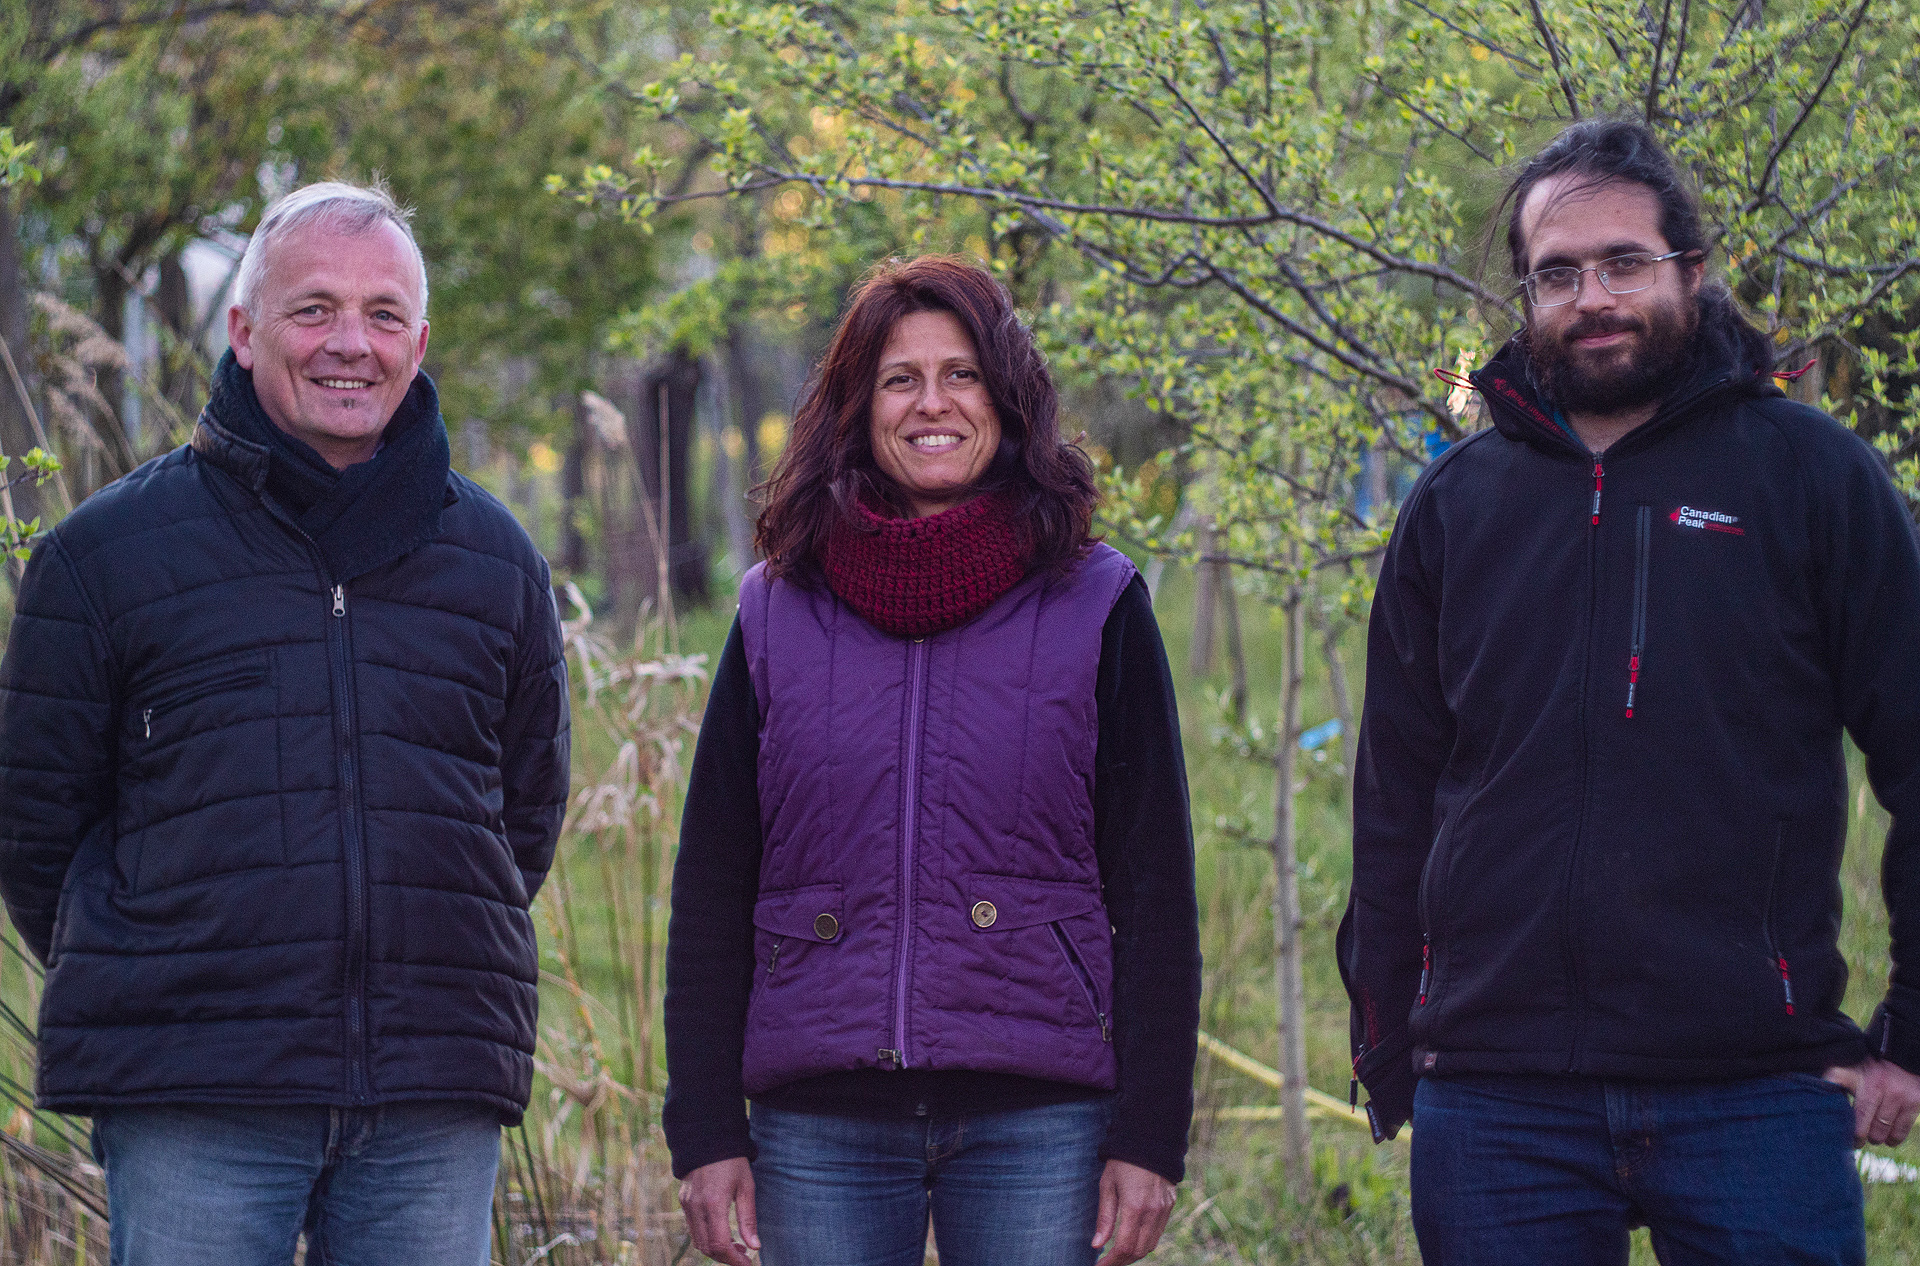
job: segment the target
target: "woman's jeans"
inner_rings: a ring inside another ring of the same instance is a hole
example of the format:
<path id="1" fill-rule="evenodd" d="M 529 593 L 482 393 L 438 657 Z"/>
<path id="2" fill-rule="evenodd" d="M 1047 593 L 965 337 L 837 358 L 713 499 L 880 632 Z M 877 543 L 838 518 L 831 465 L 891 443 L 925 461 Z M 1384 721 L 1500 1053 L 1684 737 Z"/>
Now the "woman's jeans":
<path id="1" fill-rule="evenodd" d="M 1425 1266 L 1627 1266 L 1631 1225 L 1648 1225 L 1655 1255 L 1666 1266 L 1860 1266 L 1865 1259 L 1862 1186 L 1854 1159 L 1854 1113 L 1847 1093 L 1813 1074 L 1795 1073 L 1725 1082 L 1650 1083 L 1569 1077 L 1480 1075 L 1422 1079 L 1416 1092 L 1411 1164 L 1413 1218 Z"/>
<path id="2" fill-rule="evenodd" d="M 421 1102 L 357 1110 L 322 1107 L 152 1106 L 100 1110 L 93 1122 L 93 1153 L 105 1168 L 110 1208 L 111 1255 L 114 1266 L 291 1266 L 299 1234 L 307 1233 L 309 1266 L 483 1266 L 490 1261 L 491 1211 L 501 1126 L 497 1110 L 473 1103 Z"/>
<path id="3" fill-rule="evenodd" d="M 994 1113 L 880 1119 L 792 1112 L 753 1105 L 750 1129 L 759 1154 L 752 1166 L 762 1266 L 922 1266 L 930 1216 L 942 1266 L 1089 1266 L 1103 1164 L 1098 1155 L 1110 1118 L 1110 1100 L 1100 1099 Z"/>

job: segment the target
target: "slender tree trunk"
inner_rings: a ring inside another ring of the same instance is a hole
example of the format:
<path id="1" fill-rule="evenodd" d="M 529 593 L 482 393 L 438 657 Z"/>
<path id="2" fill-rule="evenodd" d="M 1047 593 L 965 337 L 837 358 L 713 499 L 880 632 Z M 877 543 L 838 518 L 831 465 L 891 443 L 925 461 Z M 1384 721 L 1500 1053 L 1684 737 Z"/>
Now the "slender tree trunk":
<path id="1" fill-rule="evenodd" d="M 1206 676 L 1213 667 L 1215 633 L 1215 618 L 1218 606 L 1217 592 L 1222 568 L 1219 564 L 1203 558 L 1217 552 L 1218 534 L 1210 521 L 1203 529 L 1201 534 L 1203 559 L 1197 568 L 1192 633 L 1188 668 L 1191 677 L 1198 678 Z"/>
<path id="2" fill-rule="evenodd" d="M 727 331 L 727 365 L 729 390 L 743 443 L 742 490 L 749 493 L 767 476 L 762 464 L 759 440 L 759 423 L 767 411 L 761 375 L 756 371 L 751 337 L 743 324 L 735 323 Z"/>
<path id="3" fill-rule="evenodd" d="M 158 382 L 159 391 L 185 421 L 190 421 L 196 416 L 201 351 L 194 343 L 194 320 L 189 282 L 182 263 L 181 252 L 175 251 L 160 260 L 155 304 L 164 332 L 161 345 L 161 364 Z"/>
<path id="4" fill-rule="evenodd" d="M 666 575 L 673 594 L 696 603 L 704 603 L 708 596 L 706 552 L 692 532 L 690 462 L 694 438 L 695 399 L 701 373 L 699 362 L 676 348 L 664 362 L 643 378 L 633 447 L 643 488 L 659 516 L 658 530 L 664 538 Z"/>
<path id="5" fill-rule="evenodd" d="M 587 542 L 579 524 L 587 509 L 586 472 L 591 426 L 582 397 L 576 391 L 571 400 L 571 426 L 567 451 L 563 460 L 561 479 L 562 510 L 560 558 L 561 567 L 576 577 L 584 574 L 588 568 Z"/>
<path id="6" fill-rule="evenodd" d="M 1322 654 L 1328 669 L 1329 681 L 1341 727 L 1342 754 L 1348 806 L 1352 806 L 1357 750 L 1357 719 L 1354 712 L 1348 674 L 1339 642 L 1342 626 L 1340 621 L 1328 616 L 1316 607 L 1313 613 L 1313 625 L 1320 638 Z"/>
<path id="7" fill-rule="evenodd" d="M 1273 847 L 1276 876 L 1273 907 L 1279 1023 L 1279 1057 L 1283 1083 L 1280 1091 L 1284 1126 L 1284 1159 L 1289 1189 L 1298 1203 L 1308 1204 L 1312 1189 L 1310 1134 L 1305 1112 L 1306 1066 L 1304 1032 L 1303 970 L 1297 857 L 1296 770 L 1306 647 L 1305 595 L 1296 593 L 1284 607 L 1282 692 L 1276 759 L 1276 827 Z"/>
<path id="8" fill-rule="evenodd" d="M 1221 568 L 1219 592 L 1231 678 L 1229 713 L 1232 723 L 1236 726 L 1244 724 L 1248 697 L 1247 663 L 1243 645 L 1239 609 L 1231 564 L 1222 563 Z"/>
<path id="9" fill-rule="evenodd" d="M 28 343 L 28 300 L 25 288 L 17 220 L 8 199 L 0 195 L 0 333 L 22 382 L 18 386 L 0 365 L 0 453 L 17 459 L 37 445 L 28 398 L 23 398 L 19 386 L 31 387 L 31 366 Z M 48 504 L 44 491 L 28 481 L 14 486 L 10 493 L 15 515 L 25 521 L 43 516 Z"/>

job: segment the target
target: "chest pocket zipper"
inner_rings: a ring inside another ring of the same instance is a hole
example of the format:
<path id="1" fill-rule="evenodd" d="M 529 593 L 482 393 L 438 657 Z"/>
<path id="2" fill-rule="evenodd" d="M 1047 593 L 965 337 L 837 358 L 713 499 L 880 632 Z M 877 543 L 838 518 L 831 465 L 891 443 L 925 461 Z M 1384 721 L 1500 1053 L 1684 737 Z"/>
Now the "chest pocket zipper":
<path id="1" fill-rule="evenodd" d="M 1634 716 L 1638 684 L 1643 666 L 1647 618 L 1651 528 L 1651 505 L 1642 504 L 1637 507 L 1636 526 L 1636 561 L 1634 579 L 1629 675 L 1625 712 L 1625 717 L 1630 719 Z"/>
<path id="2" fill-rule="evenodd" d="M 254 664 L 226 671 L 183 687 L 150 703 L 141 710 L 142 739 L 152 739 L 152 724 L 156 715 L 184 707 L 211 695 L 258 684 L 267 678 L 267 668 L 262 664 Z"/>

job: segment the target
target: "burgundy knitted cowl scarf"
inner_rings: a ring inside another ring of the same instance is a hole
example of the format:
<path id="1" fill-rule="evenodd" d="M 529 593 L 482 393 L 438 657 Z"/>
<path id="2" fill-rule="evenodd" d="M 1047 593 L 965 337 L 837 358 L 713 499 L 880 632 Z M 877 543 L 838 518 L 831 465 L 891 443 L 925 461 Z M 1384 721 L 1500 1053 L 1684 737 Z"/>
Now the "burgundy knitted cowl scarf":
<path id="1" fill-rule="evenodd" d="M 854 506 L 859 526 L 840 520 L 831 532 L 824 562 L 825 579 L 832 592 L 872 625 L 896 637 L 922 637 L 956 627 L 978 616 L 1026 575 L 1029 550 L 1013 517 L 1011 500 L 1004 494 L 987 494 L 929 517 L 891 518 L 862 503 Z"/>

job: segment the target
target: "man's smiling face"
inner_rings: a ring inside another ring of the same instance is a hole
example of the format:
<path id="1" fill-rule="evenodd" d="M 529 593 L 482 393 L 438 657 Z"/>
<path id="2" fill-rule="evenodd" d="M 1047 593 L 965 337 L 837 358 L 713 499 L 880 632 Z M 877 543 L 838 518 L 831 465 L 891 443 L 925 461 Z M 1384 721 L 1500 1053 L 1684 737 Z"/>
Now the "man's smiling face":
<path id="1" fill-rule="evenodd" d="M 1655 264 L 1644 289 L 1621 295 L 1610 294 L 1591 271 L 1582 275 L 1576 300 L 1528 311 L 1527 340 L 1534 364 L 1557 404 L 1568 410 L 1603 415 L 1643 406 L 1671 390 L 1690 355 L 1705 261 L 1683 257 Z M 1520 215 L 1529 271 L 1561 266 L 1589 269 L 1614 256 L 1637 253 L 1659 257 L 1672 249 L 1660 228 L 1660 204 L 1652 189 L 1619 180 L 1596 185 L 1577 171 L 1543 179 L 1527 196 Z"/>
<path id="2" fill-rule="evenodd" d="M 369 459 L 376 450 L 382 433 L 408 391 L 428 343 L 428 324 L 423 315 L 423 282 L 414 250 L 398 226 L 384 221 L 361 233 L 342 233 L 322 220 L 295 229 L 270 245 L 251 313 L 237 304 L 229 311 L 229 336 L 239 365 L 252 373 L 256 393 L 267 416 L 284 431 L 307 443 L 337 469 Z"/>

